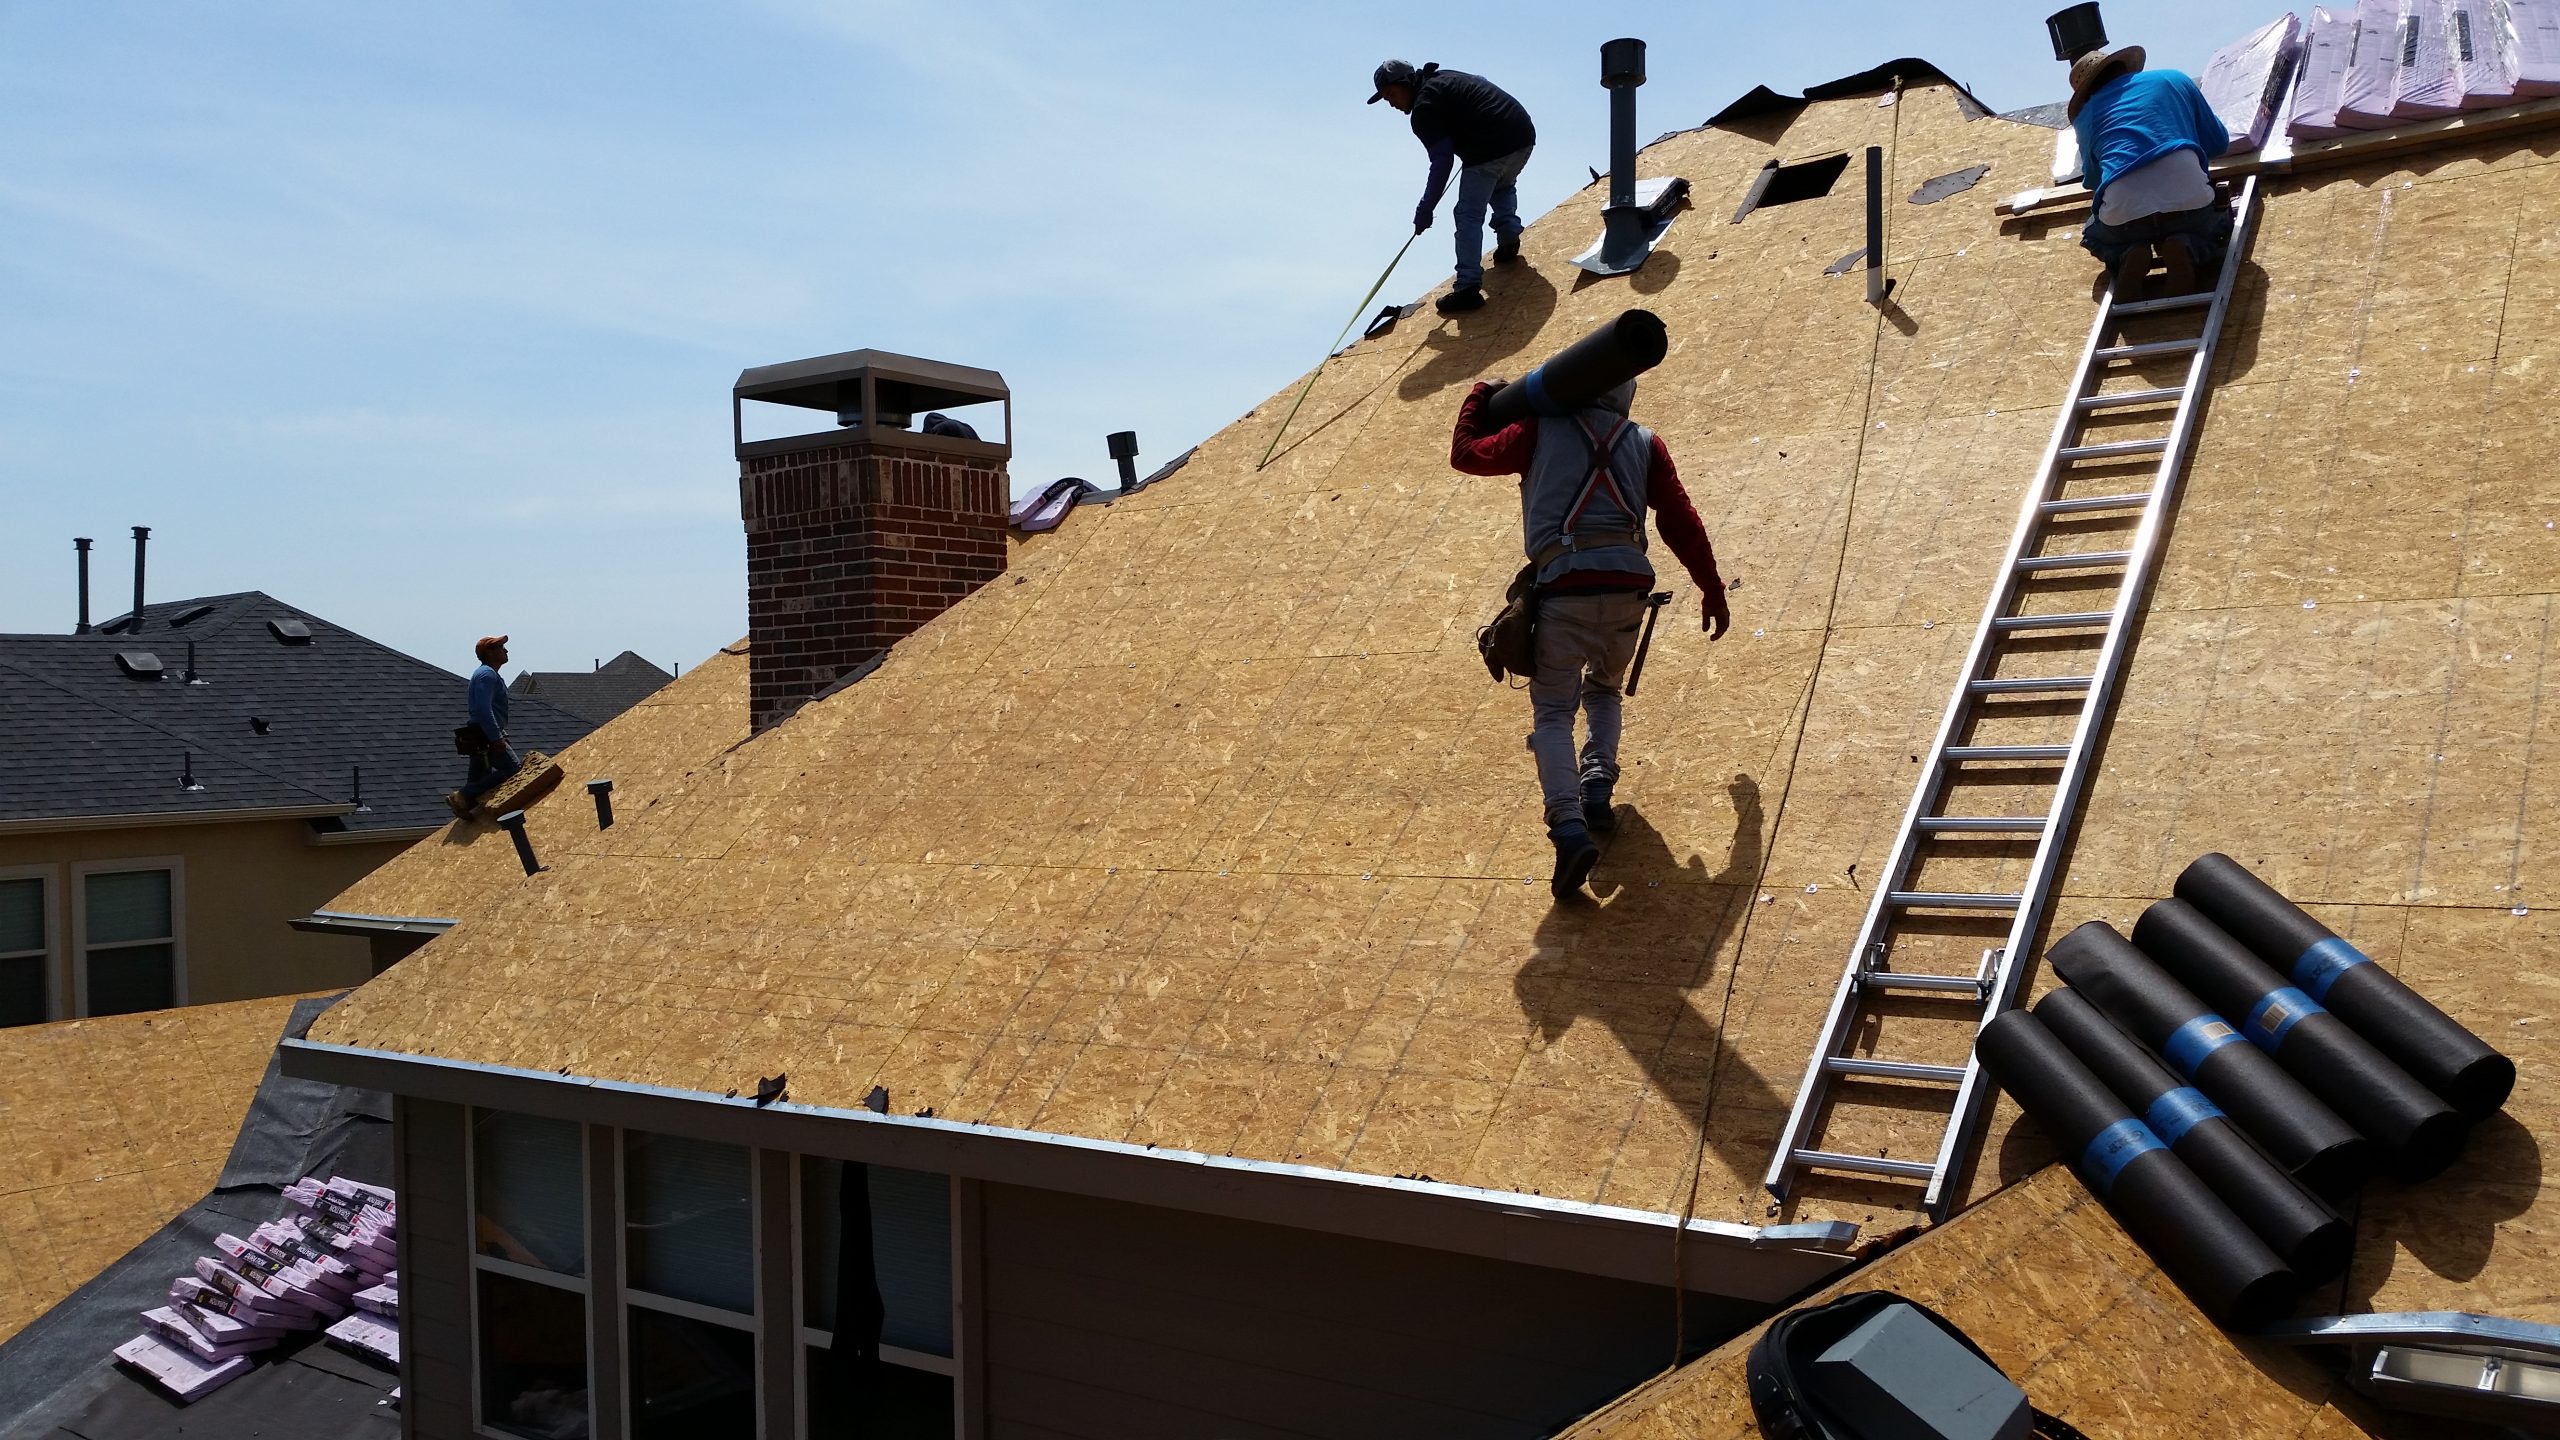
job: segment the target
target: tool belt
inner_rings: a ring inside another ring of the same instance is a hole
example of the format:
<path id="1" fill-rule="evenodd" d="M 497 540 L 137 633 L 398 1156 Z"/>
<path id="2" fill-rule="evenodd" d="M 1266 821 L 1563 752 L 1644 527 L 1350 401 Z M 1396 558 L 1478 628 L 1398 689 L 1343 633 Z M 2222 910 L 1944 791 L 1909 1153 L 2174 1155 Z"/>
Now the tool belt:
<path id="1" fill-rule="evenodd" d="M 1644 548 L 1644 534 L 1629 530 L 1568 534 L 1542 549 L 1524 565 L 1506 588 L 1504 605 L 1493 620 L 1477 632 L 1479 654 L 1493 680 L 1500 682 L 1506 674 L 1525 679 L 1535 678 L 1535 633 L 1538 599 L 1537 575 L 1554 561 L 1577 552 L 1611 548 Z"/>
<path id="2" fill-rule="evenodd" d="M 1529 568 L 1533 574 L 1544 569 L 1551 563 L 1574 553 L 1611 548 L 1645 549 L 1646 537 L 1640 530 L 1616 530 L 1566 534 L 1542 549 L 1530 559 Z"/>

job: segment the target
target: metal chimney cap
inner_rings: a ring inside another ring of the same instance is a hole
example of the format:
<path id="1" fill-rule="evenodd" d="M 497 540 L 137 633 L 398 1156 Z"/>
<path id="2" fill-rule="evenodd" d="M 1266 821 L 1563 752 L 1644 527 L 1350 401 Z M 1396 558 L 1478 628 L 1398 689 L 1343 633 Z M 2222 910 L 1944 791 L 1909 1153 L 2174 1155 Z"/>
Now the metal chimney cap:
<path id="1" fill-rule="evenodd" d="M 1116 460 L 1135 458 L 1139 453 L 1137 435 L 1132 429 L 1109 434 L 1105 439 L 1109 457 Z"/>
<path id="2" fill-rule="evenodd" d="M 1605 41 L 1601 49 L 1602 83 L 1605 88 L 1640 86 L 1645 83 L 1645 41 L 1629 37 Z"/>
<path id="3" fill-rule="evenodd" d="M 2083 55 L 2103 47 L 2109 42 L 2097 0 L 2086 0 L 2086 3 L 2074 4 L 2047 17 L 2046 23 L 2056 59 L 2065 63 L 2073 62 Z"/>

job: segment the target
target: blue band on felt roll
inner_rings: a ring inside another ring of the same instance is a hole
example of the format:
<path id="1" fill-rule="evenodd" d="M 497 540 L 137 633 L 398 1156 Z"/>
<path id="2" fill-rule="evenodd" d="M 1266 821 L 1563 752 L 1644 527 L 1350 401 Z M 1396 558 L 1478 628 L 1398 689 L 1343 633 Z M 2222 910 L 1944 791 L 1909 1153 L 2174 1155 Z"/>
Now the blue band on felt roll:
<path id="1" fill-rule="evenodd" d="M 2161 1140 L 2139 1119 L 2127 1118 L 2109 1125 L 2092 1138 L 2080 1157 L 2080 1170 L 2090 1187 L 2102 1197 L 2109 1193 L 2120 1172 L 2139 1155 L 2165 1148 Z"/>
<path id="2" fill-rule="evenodd" d="M 2301 990 L 2291 987 L 2280 987 L 2271 991 L 2254 1006 L 2243 1027 L 2244 1032 L 2252 1042 L 2271 1054 L 2279 1047 L 2291 1029 L 2309 1014 L 2322 1013 L 2322 1008 Z"/>
<path id="3" fill-rule="evenodd" d="M 1532 411 L 1540 415 L 1555 416 L 1563 413 L 1549 398 L 1543 383 L 1542 366 L 1528 372 L 1521 381 L 1526 391 Z"/>
<path id="4" fill-rule="evenodd" d="M 2290 978 L 2316 1002 L 2325 1002 L 2330 988 L 2349 970 L 2356 966 L 2372 963 L 2371 958 L 2343 938 L 2333 936 L 2306 949 L 2290 966 Z"/>
<path id="5" fill-rule="evenodd" d="M 2193 1082 L 2202 1064 L 2224 1046 L 2240 1043 L 2240 1037 L 2233 1027 L 2216 1015 L 2207 1012 L 2181 1025 L 2169 1036 L 2160 1051 L 2183 1078 Z"/>
<path id="6" fill-rule="evenodd" d="M 2163 1093 L 2148 1108 L 2143 1117 L 2146 1124 L 2165 1144 L 2173 1147 L 2197 1124 L 2207 1119 L 2222 1117 L 2226 1114 L 2198 1091 L 2190 1087 L 2179 1087 Z"/>

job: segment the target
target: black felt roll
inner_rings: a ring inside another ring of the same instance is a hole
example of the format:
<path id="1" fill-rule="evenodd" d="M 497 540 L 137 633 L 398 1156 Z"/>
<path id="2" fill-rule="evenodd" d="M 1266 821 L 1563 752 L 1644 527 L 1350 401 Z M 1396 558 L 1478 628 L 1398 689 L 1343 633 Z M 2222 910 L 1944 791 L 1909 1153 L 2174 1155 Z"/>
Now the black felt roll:
<path id="1" fill-rule="evenodd" d="M 2055 972 L 2226 1112 L 2275 1161 L 2319 1196 L 2334 1202 L 2353 1192 L 2372 1173 L 2376 1160 L 2373 1145 L 2269 1057 L 2244 1042 L 2234 1027 L 2105 922 L 2088 922 L 2068 934 L 2047 952 Z"/>
<path id="2" fill-rule="evenodd" d="M 2032 1012 L 2226 1204 L 2308 1285 L 2342 1274 L 2352 1253 L 2353 1232 L 2343 1219 L 2270 1160 L 2219 1107 L 2177 1077 L 2077 991 L 2063 987 L 2037 1001 Z"/>
<path id="3" fill-rule="evenodd" d="M 2517 1075 L 2514 1062 L 2225 854 L 2208 853 L 2180 874 L 2173 892 L 2245 946 L 2466 1117 L 2476 1122 L 2497 1111 L 2511 1092 Z"/>
<path id="4" fill-rule="evenodd" d="M 1488 398 L 1483 414 L 1490 426 L 1502 426 L 1537 415 L 1569 415 L 1662 362 L 1668 350 L 1667 326 L 1651 311 L 1630 308 L 1562 350 L 1527 375 L 1500 388 Z"/>
<path id="5" fill-rule="evenodd" d="M 2404 1179 L 2422 1179 L 2442 1171 L 2459 1153 L 2469 1125 L 2458 1112 L 2300 990 L 2289 985 L 2253 953 L 2186 902 L 2172 898 L 2150 906 L 2135 926 L 2133 942 L 2223 1015 L 2235 1021 L 2244 1038 L 2272 1056 L 2341 1117 L 2380 1145 L 2384 1167 Z"/>
<path id="6" fill-rule="evenodd" d="M 2030 1012 L 2013 1009 L 1995 1018 L 1980 1031 L 1977 1052 L 1988 1071 L 2065 1151 L 2092 1192 L 2207 1316 L 2228 1329 L 2254 1330 L 2288 1311 L 2300 1293 L 2300 1281 L 2276 1254 L 2248 1227 Z"/>

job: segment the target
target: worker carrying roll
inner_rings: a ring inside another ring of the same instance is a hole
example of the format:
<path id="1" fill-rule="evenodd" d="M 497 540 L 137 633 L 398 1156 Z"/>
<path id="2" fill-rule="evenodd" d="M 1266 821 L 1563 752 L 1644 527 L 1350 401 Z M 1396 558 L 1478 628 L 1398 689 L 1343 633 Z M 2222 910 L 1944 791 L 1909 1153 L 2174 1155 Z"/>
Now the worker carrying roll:
<path id="1" fill-rule="evenodd" d="M 1504 426 L 1536 416 L 1568 417 L 1589 406 L 1663 362 L 1668 350 L 1667 326 L 1649 310 L 1629 309 L 1563 350 L 1513 383 L 1496 386 L 1486 401 L 1483 418 L 1491 426 Z"/>
<path id="2" fill-rule="evenodd" d="M 2477 1122 L 2498 1110 L 2514 1088 L 2516 1065 L 2343 938 L 2223 853 L 2207 853 L 2188 866 L 2175 881 L 2174 895 L 2191 905 L 2469 1119 Z"/>

